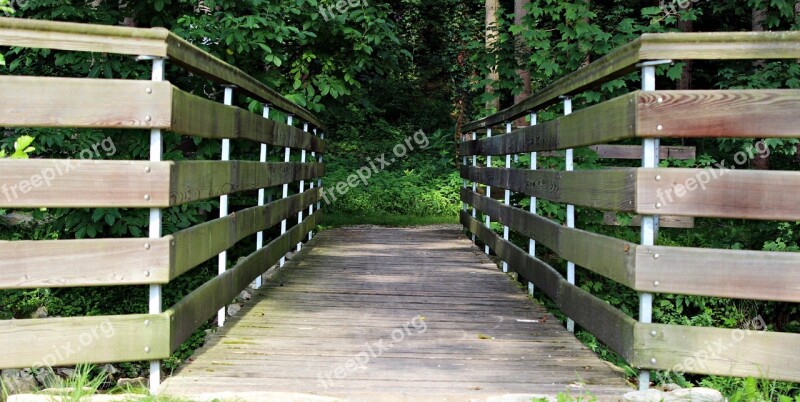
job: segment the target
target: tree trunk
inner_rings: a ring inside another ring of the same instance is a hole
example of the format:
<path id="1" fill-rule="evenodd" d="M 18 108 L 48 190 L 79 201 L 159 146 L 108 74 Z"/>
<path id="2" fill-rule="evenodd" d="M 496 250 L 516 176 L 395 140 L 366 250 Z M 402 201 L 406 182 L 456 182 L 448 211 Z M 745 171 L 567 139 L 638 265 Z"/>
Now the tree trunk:
<path id="1" fill-rule="evenodd" d="M 514 96 L 514 103 L 517 104 L 531 95 L 531 76 L 526 67 L 530 54 L 530 50 L 521 34 L 516 39 L 515 47 L 517 64 L 520 68 L 516 71 L 523 83 L 523 88 L 521 93 Z M 519 26 L 523 26 L 523 20 L 527 13 L 526 7 L 530 0 L 515 0 L 515 6 L 514 10 L 515 20 L 515 25 Z"/>
<path id="2" fill-rule="evenodd" d="M 490 50 L 495 46 L 498 37 L 497 24 L 497 12 L 499 8 L 499 0 L 485 0 L 486 18 L 486 47 Z M 499 76 L 497 70 L 497 65 L 491 65 L 489 68 L 489 74 L 487 78 L 491 81 L 486 87 L 486 92 L 489 94 L 495 94 L 495 89 L 493 83 L 499 80 Z M 487 102 L 486 107 L 488 110 L 495 111 L 499 110 L 499 98 L 497 98 Z"/>
<path id="3" fill-rule="evenodd" d="M 678 82 L 677 89 L 682 90 L 688 90 L 692 89 L 692 74 L 693 60 L 685 60 L 680 79 Z M 678 29 L 682 32 L 693 32 L 693 22 L 690 20 L 679 19 L 678 24 Z M 689 1 L 687 11 L 691 9 L 695 3 Z"/>
<path id="4" fill-rule="evenodd" d="M 764 25 L 767 15 L 767 9 L 753 9 L 752 16 L 752 31 L 757 32 L 764 32 Z M 770 162 L 769 153 L 760 153 L 756 155 L 752 162 L 752 168 L 759 170 L 769 170 L 770 166 Z M 759 67 L 765 64 L 765 60 L 758 60 L 754 62 L 754 66 Z"/>

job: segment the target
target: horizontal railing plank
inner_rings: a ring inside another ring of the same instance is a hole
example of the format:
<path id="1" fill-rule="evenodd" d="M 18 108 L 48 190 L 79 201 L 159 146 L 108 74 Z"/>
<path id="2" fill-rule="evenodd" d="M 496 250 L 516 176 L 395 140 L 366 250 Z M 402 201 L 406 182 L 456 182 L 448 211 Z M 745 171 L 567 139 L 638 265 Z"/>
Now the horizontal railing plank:
<path id="1" fill-rule="evenodd" d="M 169 128 L 171 123 L 170 102 L 171 85 L 165 82 L 122 80 L 31 77 L 13 76 L 1 76 L 0 84 L 4 89 L 0 94 L 0 127 L 58 127 L 81 128 L 123 128 L 130 129 Z"/>
<path id="2" fill-rule="evenodd" d="M 321 153 L 325 152 L 324 141 L 317 137 L 296 127 L 266 119 L 241 108 L 225 105 L 173 88 L 172 102 L 172 123 L 169 129 L 180 134 L 213 139 L 244 139 L 281 147 L 302 149 Z"/>
<path id="3" fill-rule="evenodd" d="M 677 60 L 700 59 L 725 60 L 736 59 L 800 59 L 800 31 L 789 32 L 729 32 L 707 33 L 669 33 L 645 34 L 628 44 L 616 49 L 605 56 L 563 77 L 536 93 L 513 106 L 485 118 L 464 125 L 463 132 L 494 126 L 517 119 L 532 111 L 541 109 L 559 102 L 559 97 L 578 93 L 612 80 L 635 70 L 636 64 L 642 61 L 669 59 Z"/>
<path id="4" fill-rule="evenodd" d="M 175 278 L 224 251 L 230 248 L 238 242 L 248 236 L 275 226 L 283 220 L 294 216 L 319 200 L 321 187 L 317 187 L 298 194 L 269 203 L 263 206 L 254 207 L 239 211 L 222 218 L 208 222 L 183 230 L 172 235 L 175 242 L 175 255 L 171 278 Z"/>
<path id="5" fill-rule="evenodd" d="M 0 261 L 0 289 L 20 289 L 153 284 L 167 284 L 170 279 L 170 242 L 168 238 L 162 239 L 108 239 L 29 241 L 0 241 L 0 253 L 3 257 Z"/>
<path id="6" fill-rule="evenodd" d="M 461 166 L 461 178 L 498 188 L 506 189 L 555 202 L 567 203 L 594 208 L 621 211 L 633 211 L 635 206 L 635 181 L 636 169 L 609 169 L 566 172 L 539 170 L 535 171 L 519 169 L 492 168 Z"/>
<path id="7" fill-rule="evenodd" d="M 185 161 L 171 162 L 79 160 L 42 160 L 38 159 L 18 160 L 0 159 L 0 207 L 25 208 L 37 207 L 60 208 L 107 207 L 128 208 L 164 208 L 238 192 L 254 190 L 320 177 L 324 174 L 324 165 L 317 163 L 265 163 L 245 161 Z"/>
<path id="8" fill-rule="evenodd" d="M 669 293 L 732 298 L 793 302 L 800 302 L 800 253 L 790 252 L 775 252 L 652 246 L 638 246 L 636 252 L 636 282 L 634 288 L 639 291 L 658 293 Z"/>
<path id="9" fill-rule="evenodd" d="M 154 315 L 143 315 L 134 315 L 8 320 L 0 320 L 0 343 L 3 347 L 0 369 L 35 367 L 33 368 L 67 366 L 84 363 L 94 364 L 167 359 L 170 355 L 169 333 L 170 323 L 166 314 Z"/>
<path id="10" fill-rule="evenodd" d="M 555 302 L 564 313 L 626 359 L 632 358 L 635 320 L 614 308 L 604 301 L 567 282 L 556 270 L 540 260 L 530 255 L 512 243 L 504 240 L 495 233 L 473 218 L 467 212 L 461 211 L 461 223 L 494 251 L 502 259 L 508 263 L 510 268 L 532 282 Z"/>
<path id="11" fill-rule="evenodd" d="M 568 228 L 542 216 L 509 206 L 462 188 L 461 193 L 461 200 L 473 206 L 496 221 L 548 248 L 560 256 L 582 267 L 630 287 L 634 285 L 635 244 L 577 229 Z"/>
<path id="12" fill-rule="evenodd" d="M 787 354 L 800 350 L 800 334 L 771 332 L 764 331 L 761 325 L 767 325 L 757 317 L 746 329 L 726 329 L 657 324 L 635 324 L 635 335 L 634 357 L 631 361 L 632 366 L 647 369 L 667 370 L 678 373 L 691 373 L 743 377 L 752 377 L 796 382 L 800 381 L 800 360 L 788 358 Z"/>
<path id="13" fill-rule="evenodd" d="M 668 215 L 660 215 L 658 218 L 658 225 L 662 228 L 672 228 L 689 229 L 695 227 L 695 218 L 693 217 L 676 216 Z M 612 212 L 605 212 L 603 218 L 603 224 L 611 226 L 625 226 L 640 227 L 642 215 L 632 215 L 628 223 L 624 223 L 616 213 Z"/>
<path id="14" fill-rule="evenodd" d="M 636 182 L 637 200 L 636 212 L 643 215 L 671 215 L 705 217 L 775 220 L 800 220 L 800 207 L 794 195 L 800 193 L 800 172 L 720 169 L 671 169 L 638 169 Z"/>
<path id="15" fill-rule="evenodd" d="M 271 242 L 261 249 L 250 255 L 222 274 L 212 279 L 185 297 L 166 313 L 173 319 L 171 329 L 171 343 L 173 351 L 219 309 L 225 306 L 257 277 L 273 266 L 282 257 L 304 239 L 306 234 L 314 228 L 319 222 L 322 213 L 318 211 L 308 217 L 300 224 L 293 227 L 284 234 Z"/>

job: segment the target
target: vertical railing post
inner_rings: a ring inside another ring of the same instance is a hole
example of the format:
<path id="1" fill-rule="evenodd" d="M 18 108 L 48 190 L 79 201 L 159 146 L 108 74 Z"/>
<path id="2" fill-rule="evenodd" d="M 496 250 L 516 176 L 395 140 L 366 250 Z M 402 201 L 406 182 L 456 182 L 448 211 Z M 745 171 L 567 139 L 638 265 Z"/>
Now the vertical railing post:
<path id="1" fill-rule="evenodd" d="M 537 170 L 537 152 L 530 152 L 530 169 L 534 171 Z M 537 214 L 537 198 L 534 196 L 530 196 L 530 212 L 533 214 Z M 535 257 L 536 245 L 536 241 L 532 237 L 529 241 L 529 255 Z M 534 112 L 530 112 L 530 126 L 533 126 L 537 125 L 537 114 Z M 533 282 L 529 281 L 528 285 L 529 295 L 534 296 L 535 286 Z"/>
<path id="2" fill-rule="evenodd" d="M 322 190 L 320 191 L 324 190 L 323 187 L 323 180 L 320 176 L 317 180 L 317 186 Z M 317 157 L 317 162 L 319 163 L 323 163 L 323 155 L 321 152 Z M 317 203 L 317 211 L 320 211 L 322 207 L 322 202 L 320 199 Z M 324 133 L 319 133 L 320 139 L 324 141 Z"/>
<path id="3" fill-rule="evenodd" d="M 462 156 L 462 167 L 468 166 L 467 165 L 467 155 L 465 154 L 463 155 Z M 462 211 L 467 211 L 469 206 L 469 205 L 465 200 L 462 204 Z M 463 178 L 462 187 L 465 191 L 466 190 L 468 181 L 466 177 Z M 461 138 L 460 138 L 462 143 L 467 141 L 468 139 L 468 135 L 462 133 Z"/>
<path id="4" fill-rule="evenodd" d="M 477 168 L 477 153 L 472 155 L 472 166 Z M 472 218 L 477 220 L 477 209 L 473 204 L 472 209 Z M 473 181 L 472 187 L 472 191 L 476 193 L 477 191 L 477 181 Z M 473 130 L 472 137 L 473 141 L 477 140 L 477 132 Z M 476 233 L 472 233 L 472 241 L 474 245 L 477 239 L 476 239 Z"/>
<path id="5" fill-rule="evenodd" d="M 571 204 L 568 204 L 566 214 L 567 228 L 575 228 L 575 206 Z M 569 172 L 574 170 L 573 149 L 566 149 L 565 160 L 565 171 Z M 571 261 L 567 261 L 567 281 L 571 284 L 575 285 L 575 264 Z M 572 99 L 568 97 L 564 97 L 564 116 L 572 114 Z M 574 321 L 567 317 L 567 330 L 574 333 Z"/>
<path id="6" fill-rule="evenodd" d="M 158 162 L 162 161 L 163 155 L 163 141 L 161 129 L 152 129 L 150 133 L 150 161 L 154 162 Z M 151 208 L 149 214 L 149 239 L 159 239 L 163 236 L 162 210 L 157 208 Z M 149 306 L 148 310 L 149 314 L 162 314 L 162 287 L 159 285 L 149 285 Z M 150 393 L 154 395 L 158 393 L 161 379 L 161 364 L 160 360 L 152 360 L 150 363 L 150 372 L 149 385 Z M 164 81 L 165 77 L 165 60 L 161 58 L 152 58 L 152 68 L 151 81 Z"/>
<path id="7" fill-rule="evenodd" d="M 511 191 L 506 188 L 504 196 L 504 204 L 509 207 L 510 203 Z M 509 228 L 506 224 L 503 227 L 503 239 L 507 241 L 509 240 Z M 505 165 L 506 170 L 511 168 L 511 154 L 506 154 Z M 506 134 L 511 133 L 512 129 L 512 123 L 507 121 L 506 126 Z M 503 261 L 502 265 L 502 269 L 504 273 L 508 272 L 508 261 Z"/>
<path id="8" fill-rule="evenodd" d="M 302 194 L 305 190 L 305 180 L 301 178 L 299 186 L 299 194 Z M 307 153 L 306 149 L 301 149 L 301 163 L 306 163 Z M 303 218 L 303 210 L 301 209 L 298 213 L 298 225 L 302 224 Z M 299 252 L 302 248 L 302 240 L 296 245 L 296 251 Z M 303 123 L 303 131 L 308 134 L 308 123 Z"/>
<path id="9" fill-rule="evenodd" d="M 490 216 L 484 213 L 485 219 L 485 226 L 491 230 L 491 223 Z M 492 162 L 492 156 L 487 154 L 486 159 L 486 165 L 487 169 L 491 168 Z M 491 199 L 491 186 L 487 184 L 486 187 L 486 196 Z M 492 129 L 487 127 L 487 138 L 492 138 Z M 490 254 L 490 249 L 488 245 L 485 245 L 485 254 Z"/>
<path id="10" fill-rule="evenodd" d="M 285 147 L 285 151 L 284 162 L 289 164 L 291 155 L 291 151 L 289 147 Z M 288 198 L 289 187 L 289 183 L 284 183 L 282 191 L 282 198 Z M 281 223 L 281 235 L 285 234 L 287 230 L 287 219 L 283 219 Z M 287 121 L 287 125 L 292 126 L 293 124 L 293 116 L 288 114 Z M 280 258 L 279 266 L 282 267 L 285 265 L 286 259 L 285 255 Z"/>
<path id="11" fill-rule="evenodd" d="M 260 156 L 259 161 L 265 164 L 267 160 L 268 148 L 267 144 L 262 143 L 260 146 Z M 262 231 L 257 232 L 256 250 L 260 250 L 264 244 L 264 232 Z M 265 206 L 265 188 L 258 189 L 258 206 Z M 264 104 L 262 116 L 266 119 L 269 119 L 270 109 L 269 105 Z M 262 285 L 262 275 L 259 275 L 256 279 L 254 285 L 254 289 L 259 289 Z"/>
<path id="12" fill-rule="evenodd" d="M 220 218 L 224 218 L 229 214 L 228 195 L 225 194 L 220 196 L 220 203 L 219 214 Z M 221 146 L 221 161 L 230 161 L 230 139 L 222 139 Z M 224 274 L 227 268 L 227 249 L 218 255 L 218 275 Z M 229 106 L 233 104 L 233 87 L 227 85 L 224 90 L 224 104 Z M 224 305 L 218 312 L 218 326 L 223 328 L 226 318 L 226 308 Z"/>
<path id="13" fill-rule="evenodd" d="M 309 216 L 313 215 L 314 209 L 314 203 L 310 203 L 309 208 L 308 216 Z M 311 158 L 312 162 L 317 160 L 315 151 L 311 151 Z M 311 241 L 313 237 L 313 227 L 312 229 L 308 234 L 308 241 Z M 312 178 L 312 180 L 310 180 L 310 189 L 314 189 L 315 187 L 315 182 Z M 313 130 L 313 134 L 316 138 L 317 134 L 317 130 L 315 127 Z"/>

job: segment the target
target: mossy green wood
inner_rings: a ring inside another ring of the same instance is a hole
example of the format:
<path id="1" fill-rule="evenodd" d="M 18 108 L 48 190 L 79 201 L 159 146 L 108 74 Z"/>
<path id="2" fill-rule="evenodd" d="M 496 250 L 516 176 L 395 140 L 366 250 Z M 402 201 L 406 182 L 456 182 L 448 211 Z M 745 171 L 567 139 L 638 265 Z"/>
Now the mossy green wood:
<path id="1" fill-rule="evenodd" d="M 747 329 L 727 329 L 658 324 L 636 324 L 635 331 L 634 356 L 630 363 L 635 367 L 679 372 L 741 377 L 751 377 L 796 382 L 800 381 L 800 360 L 792 358 L 792 353 L 800 349 L 800 334 L 761 331 L 759 325 L 766 324 L 756 317 Z"/>
<path id="2" fill-rule="evenodd" d="M 632 355 L 634 319 L 614 308 L 604 301 L 567 282 L 558 272 L 547 264 L 524 251 L 512 243 L 505 240 L 470 216 L 466 211 L 461 211 L 461 223 L 494 251 L 498 257 L 507 262 L 510 268 L 532 283 L 550 297 L 564 313 L 626 359 L 630 359 Z"/>
<path id="3" fill-rule="evenodd" d="M 324 176 L 324 164 L 318 163 L 266 163 L 247 161 L 180 161 L 172 162 L 171 189 L 169 197 L 171 206 L 212 198 L 222 195 L 271 187 L 288 183 Z"/>
<path id="4" fill-rule="evenodd" d="M 325 153 L 325 142 L 318 137 L 299 128 L 268 119 L 237 107 L 224 105 L 180 90 L 173 87 L 172 91 L 172 118 L 170 130 L 180 134 L 213 139 L 244 139 L 275 146 L 307 150 L 321 153 Z"/>
<path id="5" fill-rule="evenodd" d="M 488 168 L 483 167 L 461 166 L 461 178 L 496 188 L 506 189 L 555 202 L 566 203 L 594 208 L 619 211 L 632 212 L 636 205 L 636 190 L 635 185 L 636 169 L 632 168 L 592 170 L 565 172 L 541 170 L 535 171 L 523 169 Z"/>
<path id="6" fill-rule="evenodd" d="M 169 343 L 170 323 L 166 314 L 150 315 L 132 315 L 10 320 L 0 320 L 0 343 L 2 350 L 0 361 L 0 369 L 53 366 L 54 367 L 74 365 L 81 363 L 113 363 L 120 362 L 164 359 L 169 357 L 171 352 Z"/>
<path id="7" fill-rule="evenodd" d="M 175 244 L 174 249 L 175 255 L 170 276 L 173 279 L 192 269 L 203 262 L 234 246 L 237 242 L 252 234 L 271 228 L 285 219 L 295 217 L 297 213 L 316 203 L 320 198 L 321 188 L 314 188 L 301 193 L 260 206 L 245 209 L 216 220 L 211 221 L 183 230 L 172 235 Z"/>
<path id="8" fill-rule="evenodd" d="M 222 274 L 212 279 L 185 297 L 165 313 L 172 319 L 171 334 L 171 343 L 173 351 L 198 328 L 221 308 L 229 304 L 234 297 L 257 277 L 265 272 L 303 240 L 306 234 L 314 228 L 320 221 L 321 211 L 318 211 L 305 219 L 302 223 L 291 228 L 287 232 L 271 242 L 261 249 L 242 259 L 233 267 Z"/>

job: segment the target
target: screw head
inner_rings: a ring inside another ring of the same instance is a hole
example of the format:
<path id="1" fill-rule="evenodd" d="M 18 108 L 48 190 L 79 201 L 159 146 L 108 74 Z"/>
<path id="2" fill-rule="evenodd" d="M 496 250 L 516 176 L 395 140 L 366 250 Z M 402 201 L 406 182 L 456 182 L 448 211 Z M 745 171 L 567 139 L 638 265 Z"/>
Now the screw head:
<path id="1" fill-rule="evenodd" d="M 148 166 L 147 167 L 146 166 L 144 170 L 146 173 L 150 173 L 152 169 L 150 169 L 152 168 Z"/>
<path id="2" fill-rule="evenodd" d="M 151 197 L 150 195 L 145 195 L 144 198 L 145 201 L 150 201 Z"/>
<path id="3" fill-rule="evenodd" d="M 148 327 L 151 325 L 151 321 L 149 320 L 145 320 L 144 323 L 145 326 Z"/>
<path id="4" fill-rule="evenodd" d="M 651 364 L 656 364 L 656 360 L 655 358 L 651 358 L 650 361 Z"/>
<path id="5" fill-rule="evenodd" d="M 656 181 L 661 181 L 662 177 L 661 175 L 656 175 L 655 178 Z"/>
<path id="6" fill-rule="evenodd" d="M 149 271 L 145 271 L 144 273 L 145 277 L 149 277 L 151 276 L 151 272 Z"/>
<path id="7" fill-rule="evenodd" d="M 655 205 L 656 208 L 660 208 L 662 207 L 662 203 L 658 202 Z"/>
<path id="8" fill-rule="evenodd" d="M 663 97 L 658 97 L 657 99 L 657 103 L 663 103 Z"/>
<path id="9" fill-rule="evenodd" d="M 658 287 L 660 285 L 659 281 L 654 281 L 654 287 Z"/>
<path id="10" fill-rule="evenodd" d="M 146 88 L 146 90 L 145 90 L 147 94 L 152 94 L 153 90 L 152 92 L 152 88 L 148 88 L 150 87 Z"/>
<path id="11" fill-rule="evenodd" d="M 146 353 L 150 353 L 151 349 L 149 346 L 147 346 L 144 348 L 144 352 Z"/>
<path id="12" fill-rule="evenodd" d="M 145 117 L 145 121 L 150 122 L 152 119 L 153 118 L 149 115 L 148 115 L 146 116 Z"/>
<path id="13" fill-rule="evenodd" d="M 656 127 L 657 131 L 661 131 L 663 130 L 663 126 L 661 125 L 659 125 Z"/>
<path id="14" fill-rule="evenodd" d="M 151 249 L 151 245 L 148 243 L 147 242 L 144 246 L 145 251 L 146 250 L 150 250 Z"/>
<path id="15" fill-rule="evenodd" d="M 661 256 L 657 253 L 653 255 L 654 260 L 655 259 L 659 259 L 660 257 Z"/>
<path id="16" fill-rule="evenodd" d="M 654 330 L 650 332 L 651 336 L 655 337 L 656 335 L 657 337 L 657 331 Z"/>

